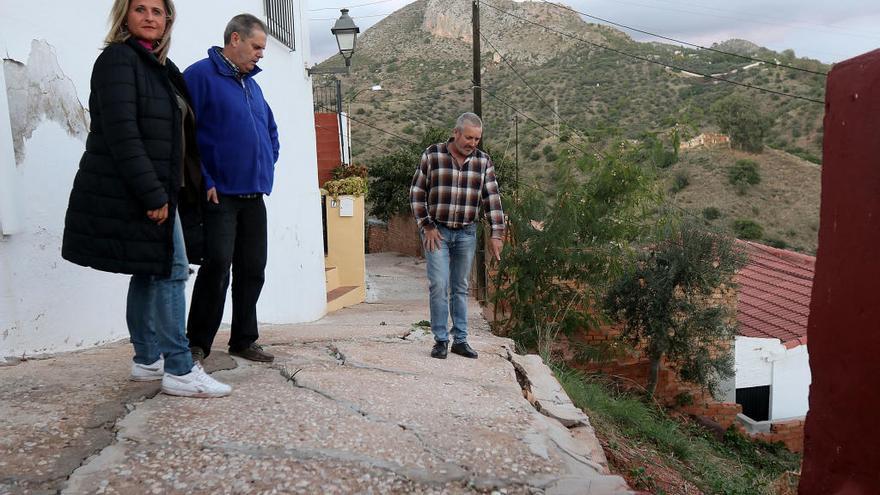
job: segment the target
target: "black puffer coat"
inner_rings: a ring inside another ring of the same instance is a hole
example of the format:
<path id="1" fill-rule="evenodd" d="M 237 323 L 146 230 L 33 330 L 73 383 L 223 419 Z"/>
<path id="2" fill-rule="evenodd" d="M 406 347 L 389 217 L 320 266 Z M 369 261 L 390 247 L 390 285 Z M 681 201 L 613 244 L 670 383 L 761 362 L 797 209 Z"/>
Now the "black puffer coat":
<path id="1" fill-rule="evenodd" d="M 201 194 L 201 178 L 193 119 L 187 119 L 186 146 L 183 146 L 182 119 L 174 89 L 189 102 L 185 83 L 177 67 L 169 60 L 164 65 L 132 38 L 125 43 L 109 44 L 98 57 L 92 72 L 90 97 L 91 127 L 75 179 L 66 215 L 61 257 L 74 263 L 109 272 L 166 276 L 170 274 L 173 250 L 172 223 L 177 206 L 181 206 L 181 216 L 192 217 L 182 207 L 188 204 L 198 205 Z M 160 226 L 147 218 L 146 211 L 160 208 L 168 202 L 170 219 Z M 181 184 L 181 155 L 186 151 L 185 184 Z"/>

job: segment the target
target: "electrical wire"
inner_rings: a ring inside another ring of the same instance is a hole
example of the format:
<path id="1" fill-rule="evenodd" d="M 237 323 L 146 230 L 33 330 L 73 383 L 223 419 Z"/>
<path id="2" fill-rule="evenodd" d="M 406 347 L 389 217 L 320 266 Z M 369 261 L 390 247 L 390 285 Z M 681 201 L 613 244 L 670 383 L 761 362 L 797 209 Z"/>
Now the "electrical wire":
<path id="1" fill-rule="evenodd" d="M 333 10 L 348 9 L 379 4 L 386 3 L 395 0 L 379 0 L 377 1 L 349 6 L 344 6 L 330 7 L 310 9 L 307 11 L 312 12 L 327 10 Z"/>
<path id="2" fill-rule="evenodd" d="M 516 113 L 524 117 L 531 122 L 540 127 L 558 139 L 565 145 L 584 154 L 591 154 L 588 151 L 569 142 L 563 142 L 558 133 L 547 127 L 505 100 L 484 87 L 485 86 L 480 86 L 481 90 L 487 94 L 512 110 Z M 603 156 L 602 152 L 598 150 L 594 150 L 596 155 Z"/>
<path id="3" fill-rule="evenodd" d="M 380 17 L 385 17 L 393 13 L 385 13 L 383 14 L 379 14 L 359 16 L 350 16 L 354 19 L 360 19 Z M 309 18 L 308 21 L 334 21 L 338 20 L 338 18 Z"/>
<path id="4" fill-rule="evenodd" d="M 453 90 L 432 95 L 422 96 L 413 98 L 393 99 L 379 99 L 363 101 L 356 101 L 352 102 L 353 104 L 378 103 L 390 103 L 394 102 L 415 101 L 423 100 L 431 98 L 453 94 L 458 94 L 466 91 L 470 91 L 473 89 L 470 87 L 468 88 L 463 88 L 459 90 Z"/>
<path id="5" fill-rule="evenodd" d="M 499 12 L 522 21 L 542 28 L 546 30 L 571 39 L 624 56 L 653 64 L 723 82 L 763 92 L 824 105 L 824 101 L 798 95 L 796 95 L 735 81 L 717 76 L 694 71 L 672 64 L 662 62 L 638 55 L 633 54 L 601 44 L 589 41 L 575 35 L 549 27 L 539 23 L 504 10 L 485 1 L 481 3 Z"/>
<path id="6" fill-rule="evenodd" d="M 480 35 L 483 40 L 487 42 L 490 46 L 520 79 L 525 84 L 528 89 L 532 91 L 545 106 L 561 121 L 570 129 L 583 141 L 587 141 L 589 140 L 579 133 L 576 128 L 563 118 L 543 97 L 540 93 L 531 86 L 528 82 L 516 69 L 513 65 L 495 46 L 486 36 L 481 33 Z"/>
<path id="7" fill-rule="evenodd" d="M 650 32 L 616 22 L 611 20 L 585 13 L 564 5 L 546 0 L 540 0 L 545 3 L 556 7 L 565 10 L 596 20 L 619 27 L 669 41 L 717 53 L 735 57 L 755 62 L 759 62 L 773 66 L 790 69 L 822 76 L 827 76 L 828 72 L 817 71 L 779 63 L 779 62 L 766 60 L 739 54 L 728 52 L 714 48 L 705 46 Z"/>
<path id="8" fill-rule="evenodd" d="M 414 145 L 418 145 L 419 143 L 386 130 L 368 123 L 364 121 L 354 118 L 349 115 L 346 116 L 350 120 L 374 129 L 393 137 L 403 142 Z M 320 107 L 326 110 L 333 110 L 325 105 L 319 103 L 319 107 Z M 331 113 L 336 113 L 335 111 Z"/>

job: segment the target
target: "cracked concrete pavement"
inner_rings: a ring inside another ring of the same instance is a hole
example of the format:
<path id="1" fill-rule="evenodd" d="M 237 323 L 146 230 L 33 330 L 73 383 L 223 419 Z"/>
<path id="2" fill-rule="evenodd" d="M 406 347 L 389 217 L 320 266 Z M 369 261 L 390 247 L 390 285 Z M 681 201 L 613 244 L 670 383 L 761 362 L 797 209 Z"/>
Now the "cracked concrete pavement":
<path id="1" fill-rule="evenodd" d="M 0 493 L 545 493 L 602 495 L 632 493 L 620 477 L 608 474 L 602 451 L 586 416 L 572 405 L 539 357 L 512 354 L 512 342 L 492 335 L 474 301 L 470 310 L 471 345 L 481 353 L 476 361 L 451 354 L 447 360 L 430 359 L 431 333 L 415 323 L 429 318 L 423 261 L 390 253 L 368 255 L 368 301 L 307 324 L 261 326 L 261 341 L 277 358 L 269 366 L 233 358 L 222 352 L 226 337 L 222 330 L 207 366 L 221 380 L 235 387 L 232 396 L 218 399 L 188 399 L 158 394 L 158 384 L 128 382 L 131 351 L 126 342 L 0 368 Z"/>

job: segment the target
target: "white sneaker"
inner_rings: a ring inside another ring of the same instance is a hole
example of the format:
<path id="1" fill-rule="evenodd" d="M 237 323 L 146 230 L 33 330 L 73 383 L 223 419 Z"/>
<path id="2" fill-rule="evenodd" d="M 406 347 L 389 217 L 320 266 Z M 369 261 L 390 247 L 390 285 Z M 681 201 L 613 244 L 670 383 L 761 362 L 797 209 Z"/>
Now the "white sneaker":
<path id="1" fill-rule="evenodd" d="M 164 374 L 164 360 L 160 357 L 156 362 L 146 365 L 135 363 L 132 364 L 130 380 L 135 381 L 153 381 L 162 379 Z"/>
<path id="2" fill-rule="evenodd" d="M 216 380 L 206 373 L 199 363 L 195 363 L 189 374 L 178 376 L 165 373 L 162 379 L 162 392 L 170 395 L 201 398 L 221 397 L 229 395 L 233 388 Z"/>

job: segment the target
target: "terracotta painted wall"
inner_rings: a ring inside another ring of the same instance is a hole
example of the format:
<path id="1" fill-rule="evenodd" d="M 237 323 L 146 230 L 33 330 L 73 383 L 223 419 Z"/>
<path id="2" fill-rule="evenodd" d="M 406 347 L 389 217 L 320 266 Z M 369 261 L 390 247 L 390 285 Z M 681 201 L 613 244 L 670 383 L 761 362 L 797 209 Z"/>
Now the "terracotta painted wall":
<path id="1" fill-rule="evenodd" d="M 338 129 L 339 125 L 338 117 L 336 113 L 315 113 L 315 130 L 317 147 L 318 165 L 318 173 L 319 187 L 332 178 L 331 173 L 333 169 L 340 165 L 341 161 L 340 154 L 340 145 Z"/>
<path id="2" fill-rule="evenodd" d="M 368 247 L 370 253 L 387 252 L 396 252 L 416 257 L 422 256 L 421 244 L 418 229 L 411 214 L 393 216 L 386 224 L 369 224 Z"/>
<path id="3" fill-rule="evenodd" d="M 827 86 L 819 243 L 808 330 L 812 381 L 805 435 L 805 454 L 799 491 L 800 495 L 876 494 L 880 488 L 880 432 L 875 416 L 880 408 L 880 308 L 877 281 L 880 277 L 880 49 L 836 65 L 829 77 Z"/>

